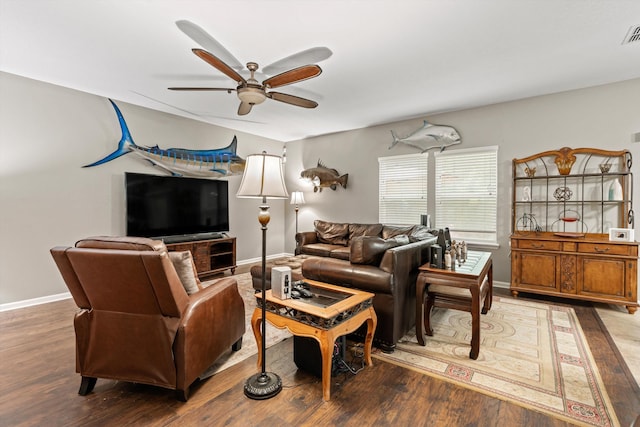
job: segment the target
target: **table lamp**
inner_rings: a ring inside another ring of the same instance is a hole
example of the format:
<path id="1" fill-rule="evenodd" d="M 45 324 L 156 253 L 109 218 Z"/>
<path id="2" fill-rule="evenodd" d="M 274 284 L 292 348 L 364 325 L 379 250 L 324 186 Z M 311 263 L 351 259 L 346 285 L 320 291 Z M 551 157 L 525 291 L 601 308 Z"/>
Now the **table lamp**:
<path id="1" fill-rule="evenodd" d="M 261 372 L 250 377 L 245 383 L 244 392 L 247 397 L 258 400 L 268 399 L 278 394 L 282 388 L 282 382 L 278 374 L 266 372 L 266 239 L 267 225 L 270 220 L 269 207 L 267 203 L 267 198 L 287 199 L 288 195 L 284 181 L 282 166 L 282 157 L 268 154 L 264 152 L 247 156 L 242 180 L 236 196 L 242 198 L 262 198 L 258 219 L 262 227 L 262 268 L 261 291 L 262 325 L 262 359 Z"/>

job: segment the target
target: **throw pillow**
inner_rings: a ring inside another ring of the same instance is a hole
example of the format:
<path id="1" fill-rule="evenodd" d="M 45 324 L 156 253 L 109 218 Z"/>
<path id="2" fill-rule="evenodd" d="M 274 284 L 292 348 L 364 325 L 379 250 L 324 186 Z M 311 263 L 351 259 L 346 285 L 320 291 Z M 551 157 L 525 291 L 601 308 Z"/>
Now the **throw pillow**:
<path id="1" fill-rule="evenodd" d="M 386 240 L 375 236 L 362 236 L 352 239 L 350 247 L 350 262 L 354 264 L 358 264 L 379 265 L 386 250 L 398 246 L 409 243 L 409 240 L 407 236 L 398 236 L 394 238 Z"/>
<path id="2" fill-rule="evenodd" d="M 319 220 L 315 220 L 314 225 L 318 238 L 319 242 L 323 243 L 346 246 L 348 241 L 348 224 L 330 222 Z"/>
<path id="3" fill-rule="evenodd" d="M 191 252 L 187 251 L 175 251 L 171 252 L 168 252 L 169 257 L 173 264 L 187 294 L 190 295 L 201 289 L 202 287 L 196 273 L 196 271 Z"/>

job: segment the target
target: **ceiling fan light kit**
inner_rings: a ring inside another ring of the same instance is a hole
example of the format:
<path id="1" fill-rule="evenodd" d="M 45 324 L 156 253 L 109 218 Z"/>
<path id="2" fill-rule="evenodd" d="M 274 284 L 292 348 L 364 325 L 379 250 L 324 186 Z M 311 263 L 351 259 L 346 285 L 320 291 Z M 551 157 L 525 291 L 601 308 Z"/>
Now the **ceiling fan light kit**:
<path id="1" fill-rule="evenodd" d="M 187 91 L 226 91 L 230 93 L 235 90 L 240 101 L 237 115 L 245 115 L 249 113 L 254 105 L 261 104 L 268 98 L 295 106 L 306 108 L 317 108 L 317 102 L 296 96 L 278 92 L 267 92 L 267 89 L 288 85 L 316 77 L 322 73 L 322 69 L 316 64 L 298 66 L 266 79 L 260 84 L 254 76 L 259 67 L 256 62 L 249 62 L 245 65 L 251 74 L 247 80 L 235 70 L 240 68 L 237 60 L 218 42 L 201 28 L 194 24 L 187 21 L 176 21 L 178 28 L 195 41 L 213 52 L 198 48 L 191 49 L 194 54 L 236 82 L 237 88 L 177 87 L 169 87 L 168 90 Z M 274 70 L 289 66 L 301 61 L 326 59 L 333 53 L 326 47 L 308 49 L 290 56 L 264 68 Z M 219 58 L 226 58 L 230 64 Z"/>
<path id="2" fill-rule="evenodd" d="M 260 87 L 256 87 L 249 85 L 245 87 L 239 87 L 237 90 L 238 94 L 238 98 L 243 102 L 253 105 L 261 104 L 266 98 L 266 94 Z"/>

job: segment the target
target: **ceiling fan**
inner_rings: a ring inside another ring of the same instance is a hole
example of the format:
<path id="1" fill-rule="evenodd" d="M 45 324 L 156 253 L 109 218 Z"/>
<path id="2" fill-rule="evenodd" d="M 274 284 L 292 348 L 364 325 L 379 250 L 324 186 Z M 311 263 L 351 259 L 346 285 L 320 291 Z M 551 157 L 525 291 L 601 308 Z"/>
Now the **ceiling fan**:
<path id="1" fill-rule="evenodd" d="M 316 77 L 322 73 L 320 66 L 311 63 L 321 61 L 331 56 L 331 50 L 325 47 L 318 47 L 305 50 L 282 59 L 264 68 L 265 78 L 260 84 L 256 78 L 257 71 L 260 67 L 254 62 L 247 62 L 246 67 L 250 73 L 250 77 L 246 78 L 239 74 L 244 68 L 240 62 L 216 40 L 200 27 L 189 21 L 182 20 L 175 22 L 179 29 L 206 49 L 196 48 L 192 49 L 194 54 L 236 82 L 237 88 L 193 87 L 169 87 L 168 90 L 185 91 L 217 91 L 236 92 L 240 102 L 237 115 L 245 115 L 249 113 L 254 105 L 262 104 L 267 98 L 297 106 L 307 108 L 315 108 L 319 104 L 312 100 L 280 92 L 267 91 L 271 89 L 291 84 Z M 271 77 L 266 75 L 277 73 Z"/>

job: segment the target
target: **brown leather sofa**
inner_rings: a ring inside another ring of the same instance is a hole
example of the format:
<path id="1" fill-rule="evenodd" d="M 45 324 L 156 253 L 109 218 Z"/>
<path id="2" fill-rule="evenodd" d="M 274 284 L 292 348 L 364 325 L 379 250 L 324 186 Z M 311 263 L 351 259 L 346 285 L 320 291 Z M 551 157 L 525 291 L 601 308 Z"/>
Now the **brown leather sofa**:
<path id="1" fill-rule="evenodd" d="M 234 350 L 240 349 L 245 328 L 244 304 L 234 278 L 223 278 L 204 288 L 199 284 L 187 294 L 186 278 L 181 279 L 163 242 L 142 238 L 120 237 L 95 237 L 81 240 L 73 247 L 55 247 L 50 251 L 79 309 L 74 318 L 76 341 L 76 370 L 82 377 L 79 394 L 85 395 L 91 392 L 98 377 L 147 384 L 176 390 L 179 399 L 187 401 L 190 385 L 230 347 Z M 194 276 L 193 263 L 185 269 Z M 190 277 L 194 286 L 198 280 Z"/>
<path id="2" fill-rule="evenodd" d="M 435 243 L 437 232 L 420 225 L 410 226 L 394 226 L 379 224 L 359 224 L 339 223 L 316 220 L 314 224 L 315 230 L 311 232 L 303 232 L 296 235 L 296 254 L 314 255 L 302 263 L 302 275 L 306 278 L 342 286 L 355 288 L 374 293 L 374 308 L 378 317 L 378 323 L 374 338 L 376 345 L 384 351 L 392 352 L 397 342 L 415 323 L 416 313 L 415 284 L 419 266 L 427 262 L 429 255 L 429 246 Z M 361 329 L 357 334 L 364 333 Z"/>

